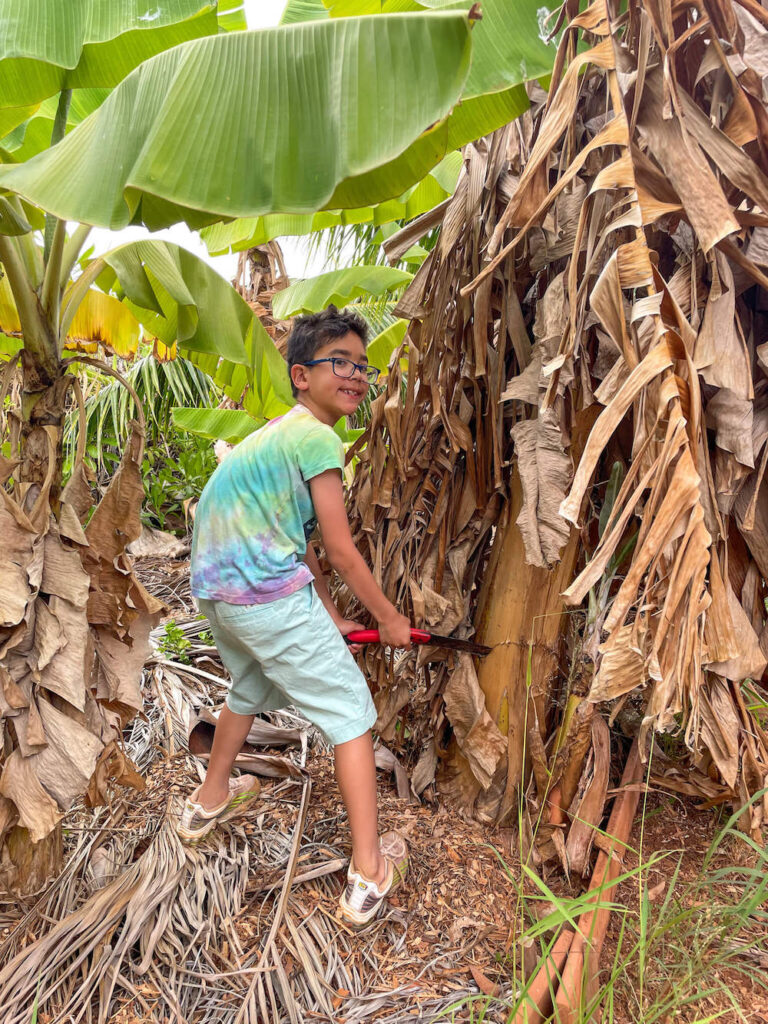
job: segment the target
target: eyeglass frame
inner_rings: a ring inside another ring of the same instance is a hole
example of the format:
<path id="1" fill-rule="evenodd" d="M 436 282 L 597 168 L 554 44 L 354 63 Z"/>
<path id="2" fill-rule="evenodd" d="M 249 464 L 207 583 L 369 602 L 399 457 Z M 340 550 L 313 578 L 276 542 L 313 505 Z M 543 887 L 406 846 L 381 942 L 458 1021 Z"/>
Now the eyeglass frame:
<path id="1" fill-rule="evenodd" d="M 355 362 L 347 357 L 326 357 L 304 362 L 301 365 L 309 367 L 328 362 L 332 363 L 332 373 L 340 379 L 348 380 L 353 379 L 356 370 L 362 373 L 367 384 L 375 384 L 379 377 L 381 372 L 378 368 L 371 364 L 360 364 Z M 342 375 L 336 371 L 336 362 L 352 363 L 353 368 L 352 372 L 347 376 Z M 376 374 L 375 379 L 370 379 L 368 371 L 374 370 Z"/>

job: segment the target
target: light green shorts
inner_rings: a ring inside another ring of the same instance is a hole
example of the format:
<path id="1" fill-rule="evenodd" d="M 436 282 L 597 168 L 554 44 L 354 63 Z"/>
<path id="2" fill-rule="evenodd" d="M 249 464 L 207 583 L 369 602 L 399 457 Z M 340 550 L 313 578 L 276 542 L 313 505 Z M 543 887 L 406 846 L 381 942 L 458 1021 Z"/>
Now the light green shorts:
<path id="1" fill-rule="evenodd" d="M 198 598 L 199 608 L 208 620 L 220 656 L 232 679 L 226 705 L 236 714 L 247 715 L 294 705 L 325 735 L 330 744 L 337 745 L 360 736 L 374 725 L 377 715 L 366 681 L 341 635 L 311 584 L 288 596 L 265 604 L 238 605 Z"/>

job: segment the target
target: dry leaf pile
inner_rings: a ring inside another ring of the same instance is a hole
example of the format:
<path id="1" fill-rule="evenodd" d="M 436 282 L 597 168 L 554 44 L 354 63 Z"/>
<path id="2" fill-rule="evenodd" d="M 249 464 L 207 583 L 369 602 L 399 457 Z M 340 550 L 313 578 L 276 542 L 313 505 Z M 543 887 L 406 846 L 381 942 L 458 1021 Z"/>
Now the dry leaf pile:
<path id="1" fill-rule="evenodd" d="M 532 809 L 546 827 L 539 830 L 540 854 L 587 874 L 594 827 L 603 819 L 611 741 L 606 718 L 629 724 L 645 760 L 654 733 L 671 732 L 682 740 L 679 758 L 654 780 L 716 802 L 744 803 L 768 783 L 768 734 L 744 689 L 745 680 L 761 681 L 768 653 L 765 603 L 768 574 L 768 351 L 765 294 L 768 256 L 767 13 L 753 0 L 630 1 L 625 7 L 599 0 L 583 10 L 568 0 L 555 26 L 562 33 L 549 94 L 533 91 L 534 109 L 521 120 L 466 148 L 463 171 L 452 199 L 387 241 L 391 257 L 440 220 L 440 240 L 405 294 L 398 311 L 413 320 L 362 441 L 351 495 L 356 539 L 388 595 L 416 622 L 440 632 L 472 633 L 499 648 L 482 664 L 366 655 L 378 688 L 379 723 L 386 740 L 411 736 L 410 768 L 417 793 L 432 783 L 439 754 L 444 785 L 478 815 L 502 821 L 513 813 L 526 762 L 533 767 Z M 768 796 L 745 809 L 741 825 L 757 839 L 768 814 Z M 565 632 L 561 591 L 568 606 L 583 609 L 566 659 L 557 635 Z M 404 380 L 398 357 L 407 351 L 410 363 Z M 446 749 L 449 725 L 458 750 Z"/>
<path id="2" fill-rule="evenodd" d="M 180 626 L 190 642 L 188 665 L 170 661 L 159 650 L 144 673 L 144 711 L 127 732 L 126 752 L 148 779 L 146 789 L 93 812 L 75 811 L 66 822 L 67 859 L 62 875 L 35 897 L 0 909 L 0 997 L 4 1024 L 26 1024 L 36 992 L 41 1023 L 79 1016 L 95 1020 L 189 1020 L 197 1023 L 330 1020 L 396 1022 L 404 1018 L 428 1022 L 455 1000 L 478 992 L 500 973 L 495 954 L 512 946 L 506 906 L 489 895 L 510 884 L 482 829 L 384 792 L 381 827 L 399 827 L 408 836 L 414 859 L 411 881 L 382 918 L 360 934 L 350 933 L 335 915 L 348 855 L 348 834 L 328 752 L 317 744 L 305 721 L 281 712 L 273 723 L 257 721 L 248 740 L 255 750 L 240 755 L 240 767 L 262 776 L 262 790 L 257 803 L 195 848 L 181 845 L 172 826 L 182 795 L 202 778 L 205 742 L 193 744 L 200 757 L 188 754 L 187 735 L 204 736 L 224 691 L 222 667 L 201 638 L 207 623 L 195 619 Z M 509 983 L 501 970 L 499 993 L 508 995 Z"/>

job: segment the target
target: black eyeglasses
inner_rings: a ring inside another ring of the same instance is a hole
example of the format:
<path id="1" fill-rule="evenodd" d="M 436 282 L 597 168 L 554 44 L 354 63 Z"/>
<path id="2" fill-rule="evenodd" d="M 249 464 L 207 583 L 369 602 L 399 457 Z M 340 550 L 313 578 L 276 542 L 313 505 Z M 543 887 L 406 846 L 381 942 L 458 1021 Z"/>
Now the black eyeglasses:
<path id="1" fill-rule="evenodd" d="M 309 361 L 301 364 L 308 367 L 328 362 L 332 364 L 332 373 L 340 378 L 351 379 L 357 370 L 363 375 L 369 384 L 377 383 L 380 373 L 379 369 L 369 364 L 359 364 L 349 359 L 340 357 L 328 357 Z"/>

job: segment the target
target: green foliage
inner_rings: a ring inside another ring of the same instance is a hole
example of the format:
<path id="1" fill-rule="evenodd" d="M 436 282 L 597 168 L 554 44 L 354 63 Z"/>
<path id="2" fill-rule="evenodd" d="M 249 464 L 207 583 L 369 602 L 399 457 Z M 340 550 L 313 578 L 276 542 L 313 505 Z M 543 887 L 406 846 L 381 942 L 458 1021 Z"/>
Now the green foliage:
<path id="1" fill-rule="evenodd" d="M 255 418 L 243 410 L 227 409 L 201 409 L 176 407 L 171 410 L 174 425 L 179 429 L 204 438 L 225 441 L 232 444 L 236 444 L 264 424 L 265 420 Z"/>
<path id="2" fill-rule="evenodd" d="M 254 330 L 246 342 L 246 362 L 236 362 L 214 354 L 189 353 L 190 360 L 211 378 L 216 386 L 232 401 L 242 405 L 251 416 L 262 421 L 273 418 L 283 413 L 294 404 L 285 362 L 261 324 L 258 330 Z"/>
<path id="3" fill-rule="evenodd" d="M 163 444 L 146 448 L 142 465 L 142 475 L 145 491 L 145 499 L 142 517 L 149 525 L 168 530 L 186 530 L 185 503 L 198 497 L 217 465 L 215 453 L 209 441 L 174 430 L 169 432 Z"/>
<path id="4" fill-rule="evenodd" d="M 12 155 L 15 161 L 22 162 L 50 147 L 54 124 L 59 102 L 59 95 L 57 94 L 44 100 L 28 119 L 20 123 L 2 139 L 0 145 Z M 64 132 L 70 131 L 96 109 L 108 96 L 110 90 L 105 88 L 73 89 L 67 116 Z M 2 112 L 0 112 L 0 123 L 2 123 Z"/>
<path id="5" fill-rule="evenodd" d="M 285 319 L 300 313 L 320 312 L 330 304 L 340 307 L 347 306 L 354 298 L 380 296 L 393 290 L 399 289 L 413 278 L 409 272 L 382 265 L 367 266 L 363 265 L 328 272 L 309 279 L 299 281 L 273 295 L 273 314 L 279 319 Z"/>
<path id="6" fill-rule="evenodd" d="M 161 5 L 149 0 L 66 0 L 0 0 L 0 107 L 11 108 L 33 105 L 62 90 L 97 86 L 113 87 L 143 61 L 168 48 L 189 40 L 218 33 L 216 0 L 165 0 Z"/>
<path id="7" fill-rule="evenodd" d="M 190 662 L 188 651 L 191 646 L 191 642 L 181 628 L 176 624 L 175 620 L 169 620 L 164 627 L 164 635 L 159 639 L 158 650 L 170 659 L 185 664 Z"/>
<path id="8" fill-rule="evenodd" d="M 512 13 L 508 0 L 483 0 L 481 20 L 474 25 L 471 69 L 460 100 L 445 120 L 415 140 L 407 150 L 385 166 L 347 180 L 339 185 L 327 207 L 331 209 L 365 206 L 385 178 L 393 185 L 401 183 L 400 193 L 408 186 L 407 167 L 432 159 L 432 164 L 443 156 L 513 120 L 529 107 L 523 82 L 546 75 L 551 71 L 555 50 L 554 44 L 547 43 L 543 23 L 550 11 L 537 0 L 516 0 Z M 468 10 L 472 0 L 420 0 L 324 0 L 332 19 L 366 15 L 386 15 L 396 11 L 432 11 L 436 17 L 448 10 Z M 313 6 L 320 18 L 325 16 L 317 5 L 305 2 L 300 5 L 302 18 L 311 17 Z"/>
<path id="9" fill-rule="evenodd" d="M 330 16 L 328 11 L 323 4 L 322 0 L 288 0 L 280 20 L 281 25 L 293 24 L 325 18 Z"/>
<path id="10" fill-rule="evenodd" d="M 367 357 L 370 363 L 376 366 L 385 373 L 392 355 L 396 348 L 401 344 L 408 327 L 408 321 L 399 318 L 389 327 L 376 336 L 369 344 L 367 348 Z"/>
<path id="11" fill-rule="evenodd" d="M 217 392 L 210 379 L 189 361 L 183 358 L 160 364 L 149 352 L 121 371 L 136 392 L 146 417 L 148 446 L 161 444 L 171 425 L 171 408 L 177 404 L 209 406 L 217 400 Z M 127 435 L 129 422 L 137 415 L 135 405 L 130 393 L 114 380 L 105 381 L 99 372 L 88 369 L 84 372 L 87 449 L 97 471 L 105 469 L 106 448 L 119 445 Z M 73 410 L 67 420 L 64 437 L 67 459 L 73 459 L 77 438 L 78 422 L 77 413 Z"/>
<path id="12" fill-rule="evenodd" d="M 122 372 L 138 394 L 146 417 L 147 433 L 142 472 L 145 489 L 144 519 L 155 527 L 180 529 L 185 525 L 184 502 L 197 496 L 217 464 L 211 444 L 174 429 L 172 410 L 176 403 L 209 406 L 218 399 L 218 393 L 210 379 L 183 357 L 168 363 L 158 363 L 151 354 L 146 354 Z M 86 395 L 86 456 L 98 479 L 104 485 L 117 468 L 130 420 L 136 417 L 135 405 L 128 391 L 114 379 L 106 383 L 98 371 L 88 370 L 82 374 Z M 70 473 L 77 441 L 78 417 L 74 409 L 67 419 L 64 436 L 65 452 L 64 477 Z"/>
<path id="13" fill-rule="evenodd" d="M 497 851 L 510 883 L 509 904 L 520 928 L 513 950 L 499 959 L 505 966 L 514 992 L 508 1000 L 482 995 L 460 999 L 441 1012 L 440 1019 L 451 1021 L 512 1020 L 530 1002 L 527 993 L 531 980 L 546 962 L 562 930 L 573 927 L 580 913 L 603 905 L 619 917 L 619 931 L 612 962 L 604 958 L 596 992 L 585 992 L 572 1018 L 574 1024 L 585 1024 L 598 1018 L 610 1024 L 628 1019 L 654 1024 L 676 1020 L 716 1001 L 738 1014 L 742 1009 L 739 994 L 729 987 L 740 974 L 768 989 L 768 975 L 755 970 L 745 952 L 749 948 L 758 960 L 768 954 L 768 852 L 735 827 L 743 808 L 734 813 L 712 843 L 704 859 L 702 872 L 690 881 L 680 880 L 682 850 L 675 865 L 666 865 L 675 855 L 655 853 L 645 860 L 641 850 L 631 850 L 639 865 L 621 874 L 620 880 L 637 887 L 638 902 L 617 903 L 600 898 L 600 888 L 574 897 L 558 897 L 524 862 L 522 871 L 530 883 L 524 886 Z M 533 942 L 540 951 L 538 963 L 526 979 L 522 970 L 522 948 Z M 653 881 L 660 873 L 667 880 L 662 898 L 654 900 Z M 753 796 L 750 802 L 762 799 L 764 791 Z M 547 911 L 543 914 L 536 908 L 542 903 Z M 531 881 L 538 893 L 531 896 Z M 734 864 L 734 850 L 741 854 Z"/>
<path id="14" fill-rule="evenodd" d="M 149 334 L 158 338 L 169 347 L 176 341 L 181 349 L 217 356 L 245 365 L 251 361 L 249 343 L 254 335 L 274 346 L 257 317 L 238 293 L 206 262 L 178 245 L 160 240 L 148 239 L 119 246 L 95 260 L 94 270 L 105 264 L 98 277 L 99 286 L 106 291 L 117 290 Z"/>
<path id="15" fill-rule="evenodd" d="M 408 221 L 426 212 L 454 193 L 463 157 L 458 151 L 450 153 L 419 182 L 400 196 L 372 206 L 336 211 L 323 211 L 313 214 L 274 214 L 261 217 L 238 219 L 204 228 L 200 234 L 212 255 L 229 251 L 241 251 L 278 237 L 304 235 L 316 238 L 322 234 L 343 237 L 351 236 L 355 228 L 360 230 L 369 229 L 371 237 L 378 228 L 396 222 Z M 372 262 L 355 255 L 353 262 Z"/>
<path id="16" fill-rule="evenodd" d="M 118 229 L 139 220 L 153 230 L 184 219 L 194 229 L 224 218 L 367 205 L 397 196 L 420 179 L 453 147 L 429 142 L 393 176 L 387 171 L 368 184 L 363 202 L 331 202 L 338 184 L 372 174 L 375 168 L 392 163 L 423 132 L 430 137 L 459 97 L 469 68 L 471 47 L 468 21 L 464 13 L 416 14 L 368 19 L 328 20 L 245 33 L 224 33 L 174 47 L 141 64 L 119 84 L 99 108 L 56 146 L 20 165 L 0 167 L 1 183 L 57 216 Z"/>

